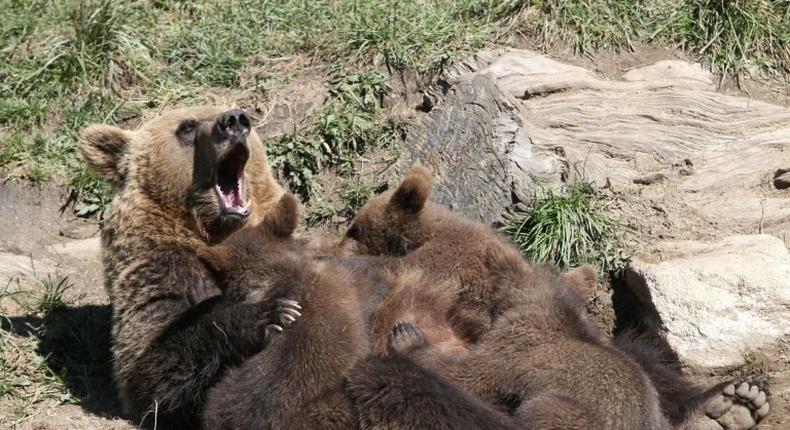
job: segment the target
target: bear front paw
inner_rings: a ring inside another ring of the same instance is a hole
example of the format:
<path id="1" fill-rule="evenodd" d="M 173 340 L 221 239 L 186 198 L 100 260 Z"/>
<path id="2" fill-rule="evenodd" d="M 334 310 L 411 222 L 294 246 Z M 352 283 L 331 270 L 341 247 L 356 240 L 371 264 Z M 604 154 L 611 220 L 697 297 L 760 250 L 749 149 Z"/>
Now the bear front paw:
<path id="1" fill-rule="evenodd" d="M 264 331 L 264 340 L 267 345 L 275 334 L 279 334 L 283 333 L 284 329 L 292 326 L 301 315 L 301 307 L 297 301 L 288 299 L 277 299 L 271 315 L 270 323 L 265 326 Z"/>

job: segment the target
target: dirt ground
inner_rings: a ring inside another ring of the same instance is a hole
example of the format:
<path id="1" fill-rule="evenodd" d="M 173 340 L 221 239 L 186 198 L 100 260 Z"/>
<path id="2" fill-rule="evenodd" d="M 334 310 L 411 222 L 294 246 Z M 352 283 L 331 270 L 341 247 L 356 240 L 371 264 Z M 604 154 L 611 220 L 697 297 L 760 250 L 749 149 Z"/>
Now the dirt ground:
<path id="1" fill-rule="evenodd" d="M 61 206 L 67 197 L 63 188 L 53 185 L 36 188 L 24 184 L 8 182 L 0 185 L 0 289 L 8 282 L 14 290 L 40 292 L 44 287 L 40 279 L 67 277 L 72 286 L 64 293 L 71 303 L 64 318 L 72 323 L 68 328 L 79 333 L 97 333 L 95 348 L 108 348 L 109 328 L 109 304 L 102 285 L 101 264 L 97 222 L 77 219 L 67 210 L 61 214 Z M 756 233 L 758 228 L 776 235 L 789 230 L 790 222 L 782 220 L 759 226 L 747 221 L 740 225 L 718 225 L 708 212 L 695 217 L 686 216 L 688 206 L 696 204 L 689 196 L 674 194 L 672 189 L 660 186 L 620 199 L 611 210 L 643 239 L 638 246 L 649 248 L 650 238 L 713 239 L 735 233 Z M 85 399 L 78 404 L 64 404 L 54 398 L 29 406 L 29 417 L 20 423 L 13 422 L 18 405 L 0 399 L 0 428 L 39 429 L 133 429 L 135 425 L 123 419 L 110 376 L 109 362 L 97 363 L 96 375 L 67 374 L 62 380 L 67 390 Z M 326 90 L 314 76 L 304 79 L 296 79 L 269 100 L 250 99 L 247 93 L 220 94 L 217 98 L 234 101 L 258 113 L 258 125 L 268 125 L 266 134 L 273 135 L 278 130 L 287 130 L 313 112 Z M 761 425 L 761 429 L 786 429 L 790 420 L 790 339 L 786 339 L 772 350 L 756 354 L 746 367 L 713 373 L 697 369 L 686 369 L 692 378 L 702 384 L 715 383 L 734 375 L 763 372 L 769 375 L 773 395 L 772 415 Z M 563 61 L 594 68 L 607 77 L 618 77 L 631 68 L 664 59 L 683 59 L 682 55 L 669 49 L 639 48 L 634 52 L 579 58 L 559 46 L 550 55 Z M 721 91 L 790 106 L 790 85 L 768 80 L 755 79 L 741 82 L 740 88 L 732 81 L 724 82 Z M 394 96 L 388 107 L 404 118 L 418 114 L 415 109 L 421 98 L 413 78 L 393 78 Z M 19 338 L 31 335 L 28 327 L 52 323 L 37 317 L 11 300 L 0 301 L 0 314 L 10 318 L 13 335 Z M 603 285 L 590 307 L 603 327 L 612 329 L 616 316 L 612 306 L 612 289 Z M 310 235 L 336 234 L 346 220 L 340 218 Z M 375 176 L 380 166 L 369 165 L 367 174 Z M 331 194 L 332 177 L 327 175 L 324 181 Z M 74 345 L 75 349 L 90 347 L 91 343 Z M 522 47 L 534 47 L 529 40 L 523 40 Z M 76 357 L 86 351 L 72 351 Z"/>

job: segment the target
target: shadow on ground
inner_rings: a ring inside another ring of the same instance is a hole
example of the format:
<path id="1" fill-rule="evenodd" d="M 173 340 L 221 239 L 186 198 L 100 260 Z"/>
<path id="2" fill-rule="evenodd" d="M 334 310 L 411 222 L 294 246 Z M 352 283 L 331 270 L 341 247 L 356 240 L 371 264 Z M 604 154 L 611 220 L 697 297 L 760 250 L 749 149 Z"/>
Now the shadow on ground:
<path id="1" fill-rule="evenodd" d="M 52 371 L 62 380 L 70 394 L 80 399 L 80 405 L 88 412 L 102 416 L 121 416 L 121 408 L 112 379 L 112 366 L 110 346 L 111 336 L 111 309 L 109 305 L 81 305 L 64 307 L 53 310 L 43 317 L 29 315 L 8 318 L 2 325 L 2 329 L 23 337 L 38 337 L 38 348 L 36 352 L 41 356 Z"/>

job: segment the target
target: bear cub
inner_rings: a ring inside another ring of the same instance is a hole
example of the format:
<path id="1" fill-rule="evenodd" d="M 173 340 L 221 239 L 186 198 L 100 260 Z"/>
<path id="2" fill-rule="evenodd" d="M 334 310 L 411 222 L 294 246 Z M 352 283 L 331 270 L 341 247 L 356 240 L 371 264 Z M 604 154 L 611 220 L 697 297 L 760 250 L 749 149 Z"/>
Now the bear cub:
<path id="1" fill-rule="evenodd" d="M 704 391 L 687 382 L 676 365 L 661 363 L 662 351 L 644 339 L 626 333 L 611 341 L 589 321 L 583 302 L 596 281 L 594 272 L 585 267 L 560 275 L 551 269 L 527 265 L 511 242 L 489 228 L 456 215 L 429 200 L 432 175 L 419 166 L 410 172 L 397 189 L 372 199 L 357 214 L 346 236 L 360 243 L 357 248 L 366 254 L 396 258 L 403 267 L 415 267 L 459 282 L 460 299 L 455 310 L 468 327 L 478 328 L 474 346 L 465 354 L 449 354 L 432 344 L 417 324 L 403 323 L 392 329 L 390 345 L 396 354 L 448 381 L 517 418 L 526 428 L 652 428 L 682 428 L 692 417 L 704 411 L 721 422 L 734 403 L 744 406 L 753 419 L 745 428 L 750 427 L 769 413 L 763 381 L 757 377 L 720 384 Z M 357 397 L 381 400 L 365 409 L 372 417 L 399 411 L 401 406 L 385 399 L 399 397 L 393 394 L 392 376 L 380 370 L 355 374 L 351 385 Z M 434 395 L 445 396 L 434 380 L 415 378 L 396 385 L 411 390 L 432 387 Z M 380 392 L 382 387 L 388 387 L 387 396 Z M 458 315 L 451 315 L 450 321 L 459 321 Z"/>
<path id="2" fill-rule="evenodd" d="M 210 391 L 203 416 L 205 428 L 218 429 L 346 429 L 356 427 L 353 407 L 344 389 L 345 379 L 356 363 L 370 353 L 371 345 L 367 317 L 377 302 L 381 301 L 389 287 L 384 278 L 361 260 L 347 259 L 340 261 L 310 258 L 305 244 L 292 237 L 298 218 L 298 203 L 293 195 L 286 193 L 259 226 L 235 233 L 219 244 L 202 248 L 197 253 L 216 275 L 223 294 L 238 300 L 251 300 L 291 305 L 292 312 L 282 314 L 279 327 L 291 326 L 286 334 L 274 337 L 265 348 L 238 366 L 229 370 Z"/>
<path id="3" fill-rule="evenodd" d="M 367 254 L 397 257 L 405 267 L 415 267 L 459 282 L 459 299 L 451 319 L 456 330 L 465 334 L 473 345 L 463 357 L 438 350 L 426 341 L 419 326 L 412 324 L 395 327 L 393 344 L 401 356 L 449 381 L 484 402 L 512 415 L 528 428 L 596 428 L 619 429 L 648 428 L 655 429 L 670 428 L 666 418 L 661 414 L 656 390 L 644 372 L 630 357 L 611 346 L 607 339 L 588 321 L 580 295 L 554 271 L 529 265 L 509 241 L 489 228 L 465 219 L 430 201 L 431 174 L 419 166 L 408 174 L 397 189 L 374 198 L 363 207 L 353 221 L 348 233 Z M 376 391 L 391 379 L 383 372 L 354 374 L 351 385 L 359 398 L 398 398 L 392 395 L 378 396 Z M 371 413 L 387 415 L 386 411 L 398 410 L 402 406 L 382 401 Z M 435 385 L 435 381 L 417 378 L 403 385 L 414 386 Z"/>

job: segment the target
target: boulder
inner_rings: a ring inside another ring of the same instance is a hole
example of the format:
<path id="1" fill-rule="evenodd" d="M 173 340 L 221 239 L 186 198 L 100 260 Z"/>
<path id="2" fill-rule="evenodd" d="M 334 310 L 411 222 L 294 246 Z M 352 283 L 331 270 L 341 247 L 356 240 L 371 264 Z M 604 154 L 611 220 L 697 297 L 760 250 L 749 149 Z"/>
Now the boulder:
<path id="1" fill-rule="evenodd" d="M 496 221 L 504 212 L 502 206 L 529 199 L 538 181 L 558 187 L 580 173 L 597 184 L 624 188 L 655 185 L 657 177 L 681 192 L 704 197 L 689 204 L 695 207 L 722 200 L 721 194 L 732 194 L 758 205 L 762 196 L 758 189 L 769 184 L 774 172 L 790 164 L 790 109 L 746 98 L 716 93 L 711 75 L 698 65 L 679 61 L 663 61 L 628 71 L 619 80 L 606 79 L 583 67 L 564 64 L 528 50 L 500 49 L 481 52 L 453 66 L 426 93 L 423 108 L 427 113 L 419 116 L 407 132 L 407 145 L 396 169 L 400 174 L 418 161 L 431 167 L 437 175 L 437 198 L 464 213 L 487 222 Z M 751 223 L 761 214 L 749 213 Z M 784 213 L 790 204 L 782 204 Z"/>
<path id="2" fill-rule="evenodd" d="M 770 347 L 774 342 L 790 333 L 790 254 L 782 240 L 768 235 L 742 235 L 728 237 L 716 242 L 677 241 L 660 243 L 655 253 L 634 258 L 626 272 L 626 283 L 652 315 L 654 321 L 666 331 L 667 340 L 685 363 L 702 368 L 721 368 L 741 365 L 745 363 L 747 353 Z"/>

